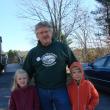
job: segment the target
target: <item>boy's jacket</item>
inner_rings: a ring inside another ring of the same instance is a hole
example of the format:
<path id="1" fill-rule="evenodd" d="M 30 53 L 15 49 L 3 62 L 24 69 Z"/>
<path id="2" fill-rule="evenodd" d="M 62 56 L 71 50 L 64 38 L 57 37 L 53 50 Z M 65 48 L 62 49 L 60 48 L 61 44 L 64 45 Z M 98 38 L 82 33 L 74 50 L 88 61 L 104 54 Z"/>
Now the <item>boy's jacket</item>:
<path id="1" fill-rule="evenodd" d="M 94 110 L 99 101 L 99 96 L 97 91 L 93 85 L 90 81 L 84 79 L 84 75 L 83 71 L 82 66 L 79 62 L 77 62 L 73 63 L 70 67 L 70 72 L 71 70 L 75 65 L 76 68 L 76 66 L 80 68 L 82 73 L 82 78 L 79 85 L 78 86 L 75 80 L 72 80 L 70 84 L 68 86 L 68 91 L 71 104 L 72 108 L 72 110 Z"/>

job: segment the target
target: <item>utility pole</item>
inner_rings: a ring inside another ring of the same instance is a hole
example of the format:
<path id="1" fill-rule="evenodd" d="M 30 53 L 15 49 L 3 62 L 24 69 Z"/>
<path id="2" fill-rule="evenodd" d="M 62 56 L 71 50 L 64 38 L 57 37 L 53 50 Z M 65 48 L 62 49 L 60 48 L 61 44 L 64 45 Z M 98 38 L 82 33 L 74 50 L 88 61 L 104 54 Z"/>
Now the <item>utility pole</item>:
<path id="1" fill-rule="evenodd" d="M 2 60 L 1 58 L 3 57 L 1 56 L 2 54 L 2 37 L 0 35 L 0 63 L 2 63 L 1 59 Z"/>

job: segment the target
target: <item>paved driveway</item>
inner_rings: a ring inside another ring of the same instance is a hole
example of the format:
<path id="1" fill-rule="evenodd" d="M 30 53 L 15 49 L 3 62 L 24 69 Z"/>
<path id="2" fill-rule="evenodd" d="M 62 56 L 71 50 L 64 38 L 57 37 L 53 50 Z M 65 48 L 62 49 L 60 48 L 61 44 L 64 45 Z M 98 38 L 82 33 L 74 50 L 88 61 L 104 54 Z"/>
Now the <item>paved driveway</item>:
<path id="1" fill-rule="evenodd" d="M 12 80 L 12 78 L 16 70 L 16 69 L 21 68 L 19 64 L 8 64 L 6 68 L 6 72 L 1 75 L 0 76 L 0 110 L 7 110 L 9 95 L 10 97 L 10 91 Z"/>
<path id="2" fill-rule="evenodd" d="M 17 68 L 21 68 L 20 65 L 16 64 L 10 64 L 12 65 L 7 65 L 6 72 L 5 74 L 4 72 L 4 74 L 0 76 L 0 110 L 7 110 L 8 100 L 10 95 L 10 91 L 12 79 L 12 75 L 13 76 L 15 71 L 16 71 Z M 96 109 L 97 110 L 110 110 L 110 94 L 109 94 L 102 92 L 100 94 L 100 102 Z"/>

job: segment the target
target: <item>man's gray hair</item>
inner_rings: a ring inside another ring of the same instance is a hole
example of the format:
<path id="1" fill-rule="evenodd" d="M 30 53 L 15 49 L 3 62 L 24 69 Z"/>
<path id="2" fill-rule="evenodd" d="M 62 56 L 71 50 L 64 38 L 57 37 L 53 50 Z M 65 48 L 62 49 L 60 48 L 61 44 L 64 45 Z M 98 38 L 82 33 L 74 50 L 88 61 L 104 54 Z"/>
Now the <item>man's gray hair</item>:
<path id="1" fill-rule="evenodd" d="M 52 29 L 52 27 L 50 23 L 46 21 L 41 21 L 43 22 L 39 22 L 39 23 L 35 25 L 35 33 L 39 28 L 43 27 L 46 27 L 50 29 Z"/>

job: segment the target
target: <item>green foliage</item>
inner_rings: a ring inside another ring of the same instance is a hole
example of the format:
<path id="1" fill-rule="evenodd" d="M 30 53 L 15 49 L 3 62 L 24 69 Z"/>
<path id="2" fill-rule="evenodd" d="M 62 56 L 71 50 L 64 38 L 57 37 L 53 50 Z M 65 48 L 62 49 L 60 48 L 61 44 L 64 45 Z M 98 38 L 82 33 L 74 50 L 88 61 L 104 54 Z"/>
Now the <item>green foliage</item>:
<path id="1" fill-rule="evenodd" d="M 65 44 L 70 45 L 72 43 L 72 39 L 70 38 L 66 39 L 68 38 L 64 35 L 66 34 L 61 33 L 60 36 L 57 37 L 56 38 L 57 34 L 53 36 L 55 40 L 59 41 Z"/>
<path id="2" fill-rule="evenodd" d="M 103 35 L 108 36 L 109 35 L 110 37 L 110 0 L 96 0 L 97 2 L 101 4 L 97 9 L 98 10 L 92 11 L 92 14 L 96 15 L 95 16 L 96 22 L 98 23 L 99 27 L 101 30 L 100 35 Z"/>
<path id="3" fill-rule="evenodd" d="M 110 0 L 95 0 L 98 1 L 100 3 L 104 4 L 108 2 L 110 2 Z"/>
<path id="4" fill-rule="evenodd" d="M 86 55 L 83 53 L 83 49 L 75 49 L 74 51 L 75 55 L 79 61 L 84 62 L 92 62 L 93 61 L 97 58 L 110 53 L 110 50 L 109 52 L 107 48 L 102 48 L 96 47 L 98 48 L 88 48 L 87 50 L 87 54 Z M 84 56 L 86 56 L 86 59 L 85 61 Z"/>
<path id="5" fill-rule="evenodd" d="M 7 54 L 8 54 L 8 57 L 13 57 L 17 55 L 17 51 L 13 50 L 15 51 L 11 50 L 9 50 Z"/>

